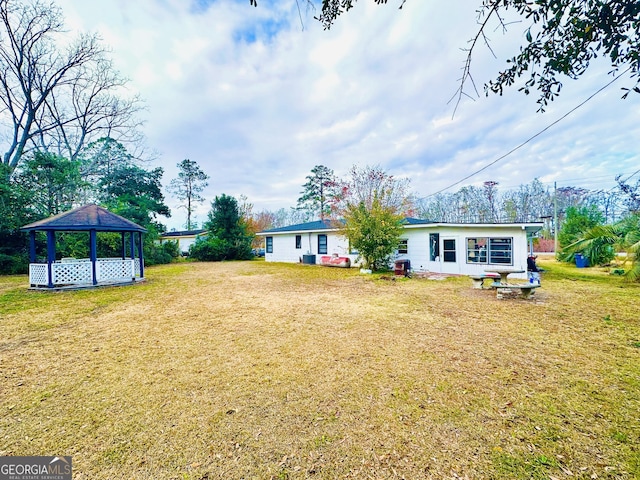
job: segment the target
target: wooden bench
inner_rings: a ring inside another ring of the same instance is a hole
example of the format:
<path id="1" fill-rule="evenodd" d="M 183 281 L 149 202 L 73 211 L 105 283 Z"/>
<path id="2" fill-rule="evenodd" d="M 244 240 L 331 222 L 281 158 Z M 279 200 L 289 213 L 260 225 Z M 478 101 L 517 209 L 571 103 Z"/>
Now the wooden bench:
<path id="1" fill-rule="evenodd" d="M 521 294 L 522 298 L 529 298 L 534 291 L 534 289 L 541 286 L 538 284 L 533 284 L 529 283 L 527 284 L 494 284 L 494 288 L 496 288 L 496 294 L 497 298 L 503 298 L 504 293 L 510 293 L 514 290 L 519 289 Z"/>
<path id="2" fill-rule="evenodd" d="M 500 276 L 497 274 L 480 274 L 476 275 L 469 275 L 469 277 L 472 281 L 474 289 L 484 289 L 484 281 L 488 279 L 492 280 L 494 283 L 497 279 L 499 282 Z"/>

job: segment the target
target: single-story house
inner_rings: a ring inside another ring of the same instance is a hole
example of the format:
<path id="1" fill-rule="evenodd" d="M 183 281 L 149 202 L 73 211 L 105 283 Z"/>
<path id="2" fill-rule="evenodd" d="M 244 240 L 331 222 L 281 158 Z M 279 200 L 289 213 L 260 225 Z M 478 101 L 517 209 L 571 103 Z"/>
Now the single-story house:
<path id="1" fill-rule="evenodd" d="M 183 254 L 187 254 L 191 245 L 195 243 L 197 238 L 205 234 L 207 230 L 199 229 L 200 230 L 177 231 L 166 232 L 160 235 L 160 242 L 161 244 L 168 241 L 177 241 L 179 251 Z"/>
<path id="2" fill-rule="evenodd" d="M 525 271 L 513 277 L 526 278 L 527 260 L 532 239 L 543 227 L 543 223 L 492 223 L 488 224 L 442 223 L 412 218 L 405 218 L 404 228 L 394 260 L 409 260 L 413 270 L 452 274 L 476 275 L 484 273 L 485 269 L 506 268 Z M 334 255 L 349 257 L 352 265 L 358 265 L 358 253 L 352 250 L 347 239 L 339 233 L 339 225 L 326 220 L 312 222 L 267 230 L 257 233 L 265 239 L 265 260 L 273 262 L 293 262 L 316 263 L 313 256 Z"/>

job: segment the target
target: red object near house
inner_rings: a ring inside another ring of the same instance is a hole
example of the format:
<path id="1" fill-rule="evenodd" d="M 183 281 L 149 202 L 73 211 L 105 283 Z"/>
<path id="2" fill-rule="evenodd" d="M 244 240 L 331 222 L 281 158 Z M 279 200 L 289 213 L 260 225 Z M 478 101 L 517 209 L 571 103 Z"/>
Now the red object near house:
<path id="1" fill-rule="evenodd" d="M 351 267 L 351 260 L 347 257 L 342 257 L 334 255 L 335 256 L 320 256 L 320 264 L 326 266 L 349 268 Z"/>
<path id="2" fill-rule="evenodd" d="M 410 262 L 407 258 L 403 260 L 396 260 L 395 263 L 394 270 L 394 274 L 397 276 L 409 276 L 410 271 L 411 267 L 410 266 Z"/>

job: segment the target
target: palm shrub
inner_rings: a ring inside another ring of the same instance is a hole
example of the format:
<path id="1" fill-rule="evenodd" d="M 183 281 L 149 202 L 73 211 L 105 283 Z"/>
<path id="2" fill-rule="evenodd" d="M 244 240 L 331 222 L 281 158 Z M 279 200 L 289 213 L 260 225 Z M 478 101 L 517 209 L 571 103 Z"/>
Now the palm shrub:
<path id="1" fill-rule="evenodd" d="M 613 225 L 602 225 L 596 226 L 584 232 L 580 238 L 563 250 L 563 254 L 574 255 L 580 252 L 589 259 L 592 264 L 597 264 L 591 259 L 605 258 L 613 253 L 611 257 L 615 256 L 615 251 L 623 251 L 627 253 L 625 263 L 630 263 L 630 268 L 625 274 L 630 281 L 640 281 L 640 264 L 638 257 L 640 250 L 640 214 L 635 213 Z"/>
<path id="2" fill-rule="evenodd" d="M 607 235 L 598 235 L 599 229 L 604 223 L 604 217 L 595 205 L 590 206 L 572 207 L 567 208 L 566 219 L 558 235 L 561 250 L 558 254 L 558 260 L 566 262 L 573 262 L 576 254 L 581 254 L 588 259 L 591 265 L 601 265 L 610 262 L 615 256 L 614 244 Z M 592 233 L 591 241 L 586 244 L 579 243 L 583 247 L 577 249 L 573 247 L 591 231 Z"/>

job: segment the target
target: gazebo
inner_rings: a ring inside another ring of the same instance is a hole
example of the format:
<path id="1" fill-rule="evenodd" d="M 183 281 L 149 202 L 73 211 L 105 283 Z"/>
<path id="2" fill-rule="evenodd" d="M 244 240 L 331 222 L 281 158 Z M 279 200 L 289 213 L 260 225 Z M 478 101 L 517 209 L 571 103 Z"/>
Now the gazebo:
<path id="1" fill-rule="evenodd" d="M 32 289 L 51 289 L 88 287 L 129 283 L 133 283 L 144 278 L 144 268 L 142 234 L 146 232 L 146 229 L 99 206 L 91 204 L 74 209 L 22 227 L 23 231 L 28 231 L 30 236 L 30 253 L 29 282 Z M 80 259 L 72 258 L 56 259 L 56 232 L 89 232 L 89 258 Z M 97 258 L 97 232 L 116 232 L 121 234 L 121 250 L 122 254 L 120 258 Z M 47 256 L 46 263 L 37 263 L 35 235 L 39 231 L 46 232 L 47 240 Z M 129 233 L 130 258 L 126 257 L 126 233 Z"/>

